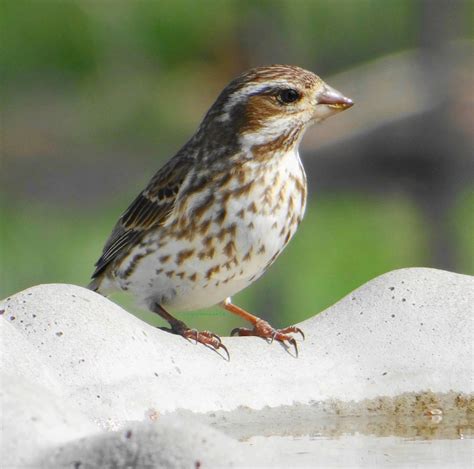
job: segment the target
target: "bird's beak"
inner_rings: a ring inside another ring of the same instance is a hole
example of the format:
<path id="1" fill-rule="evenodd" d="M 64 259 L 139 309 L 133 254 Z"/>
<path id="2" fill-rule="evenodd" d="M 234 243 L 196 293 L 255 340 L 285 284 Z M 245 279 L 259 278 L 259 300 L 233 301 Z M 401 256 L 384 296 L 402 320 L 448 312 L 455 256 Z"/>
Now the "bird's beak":
<path id="1" fill-rule="evenodd" d="M 317 97 L 317 104 L 327 105 L 332 108 L 339 110 L 344 110 L 350 108 L 354 104 L 352 100 L 346 97 L 341 93 L 333 88 L 327 85 L 325 85 L 322 90 Z"/>
<path id="2" fill-rule="evenodd" d="M 328 85 L 325 84 L 316 97 L 316 104 L 314 112 L 314 118 L 318 121 L 349 108 L 354 104 L 352 100 L 346 97 L 341 93 Z"/>

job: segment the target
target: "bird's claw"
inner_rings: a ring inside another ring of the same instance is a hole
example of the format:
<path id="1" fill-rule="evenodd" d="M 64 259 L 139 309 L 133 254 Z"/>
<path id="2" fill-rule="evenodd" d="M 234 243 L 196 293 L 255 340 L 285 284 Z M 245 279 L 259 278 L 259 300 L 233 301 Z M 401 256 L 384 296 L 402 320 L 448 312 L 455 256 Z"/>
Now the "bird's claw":
<path id="1" fill-rule="evenodd" d="M 219 348 L 221 348 L 226 352 L 227 356 L 227 361 L 230 361 L 230 354 L 228 350 L 224 344 L 220 343 Z"/>
<path id="2" fill-rule="evenodd" d="M 284 334 L 293 333 L 299 333 L 302 337 L 303 340 L 305 340 L 305 336 L 302 330 L 299 328 L 295 326 L 289 326 L 289 327 L 282 329 L 281 329 L 277 331 Z"/>
<path id="3" fill-rule="evenodd" d="M 195 344 L 201 343 L 217 352 L 221 347 L 226 352 L 228 361 L 230 360 L 230 355 L 226 347 L 222 343 L 221 337 L 212 332 L 207 330 L 203 331 L 199 331 L 194 328 L 189 328 L 184 322 L 173 317 L 165 310 L 160 305 L 156 305 L 156 312 L 169 322 L 171 328 L 159 328 L 161 329 L 174 334 L 179 335 L 191 342 L 194 341 Z"/>
<path id="4" fill-rule="evenodd" d="M 188 329 L 187 331 L 183 331 L 182 336 L 188 339 L 193 338 L 196 344 L 201 343 L 204 345 L 208 346 L 217 351 L 221 348 L 225 351 L 227 355 L 227 359 L 230 360 L 230 355 L 228 350 L 222 342 L 221 338 L 217 335 L 209 331 L 198 331 L 195 329 Z"/>
<path id="5" fill-rule="evenodd" d="M 263 320 L 257 320 L 253 329 L 243 328 L 234 328 L 231 332 L 231 336 L 237 335 L 240 336 L 257 336 L 267 340 L 270 344 L 275 340 L 280 342 L 286 345 L 286 341 L 294 347 L 296 357 L 298 357 L 298 349 L 296 339 L 288 334 L 295 333 L 300 333 L 304 341 L 305 337 L 303 332 L 300 328 L 293 326 L 281 329 L 275 329 L 267 322 Z"/>

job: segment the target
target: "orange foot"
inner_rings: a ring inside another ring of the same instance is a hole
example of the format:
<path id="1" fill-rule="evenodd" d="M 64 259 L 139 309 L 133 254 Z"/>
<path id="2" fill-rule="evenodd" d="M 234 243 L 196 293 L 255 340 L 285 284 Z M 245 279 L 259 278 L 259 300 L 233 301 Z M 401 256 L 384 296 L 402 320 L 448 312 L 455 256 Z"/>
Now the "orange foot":
<path id="1" fill-rule="evenodd" d="M 266 320 L 258 319 L 255 323 L 253 329 L 243 328 L 236 328 L 231 331 L 231 336 L 237 335 L 242 336 L 257 336 L 265 339 L 269 339 L 270 343 L 276 340 L 286 345 L 285 341 L 292 345 L 295 350 L 296 357 L 298 357 L 298 347 L 295 338 L 287 334 L 296 333 L 300 333 L 304 341 L 305 337 L 303 331 L 297 327 L 292 326 L 281 329 L 274 329 Z"/>
<path id="2" fill-rule="evenodd" d="M 227 349 L 223 344 L 219 336 L 209 331 L 198 331 L 195 329 L 190 329 L 184 322 L 177 319 L 170 314 L 159 304 L 155 304 L 152 310 L 168 321 L 171 327 L 172 328 L 160 328 L 160 329 L 180 335 L 188 340 L 193 339 L 197 343 L 201 343 L 216 351 L 217 351 L 221 348 L 226 352 L 228 361 L 230 359 L 230 355 Z"/>
<path id="3" fill-rule="evenodd" d="M 180 321 L 172 324 L 172 332 L 178 335 L 180 335 L 188 340 L 193 339 L 196 344 L 199 343 L 203 344 L 217 351 L 221 348 L 225 351 L 227 355 L 227 359 L 230 360 L 230 355 L 227 349 L 221 340 L 219 336 L 209 331 L 198 331 L 195 329 L 191 329 L 184 323 Z"/>

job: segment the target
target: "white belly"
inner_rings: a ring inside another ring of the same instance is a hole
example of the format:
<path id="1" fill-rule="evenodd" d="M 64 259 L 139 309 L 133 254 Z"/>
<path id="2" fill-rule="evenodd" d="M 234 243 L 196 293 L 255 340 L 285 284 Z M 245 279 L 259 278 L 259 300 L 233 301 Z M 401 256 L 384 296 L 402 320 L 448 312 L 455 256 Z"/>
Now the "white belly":
<path id="1" fill-rule="evenodd" d="M 224 192 L 215 192 L 215 201 L 196 223 L 197 228 L 205 223 L 207 227 L 203 234 L 194 229 L 187 236 L 169 235 L 174 230 L 172 226 L 165 227 L 145 238 L 142 247 L 135 249 L 124 261 L 114 276 L 120 288 L 130 291 L 142 303 L 148 307 L 155 302 L 174 311 L 194 310 L 214 305 L 239 292 L 259 277 L 276 258 L 294 234 L 304 214 L 306 195 L 306 185 L 304 172 L 297 152 L 276 156 L 264 173 L 260 172 L 249 192 L 222 200 Z M 122 273 L 131 266 L 136 255 L 143 255 L 131 274 L 125 279 Z M 225 190 L 238 190 L 243 184 L 233 180 Z M 191 213 L 198 200 L 191 199 L 185 208 Z M 154 242 L 163 244 L 158 250 L 150 250 Z M 225 216 L 219 216 L 219 209 L 225 205 Z"/>

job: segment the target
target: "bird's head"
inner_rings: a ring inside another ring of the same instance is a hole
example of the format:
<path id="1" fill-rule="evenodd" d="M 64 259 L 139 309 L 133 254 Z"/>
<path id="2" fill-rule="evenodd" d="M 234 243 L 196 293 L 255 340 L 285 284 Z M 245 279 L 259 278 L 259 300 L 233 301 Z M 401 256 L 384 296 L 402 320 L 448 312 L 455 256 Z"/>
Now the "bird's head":
<path id="1" fill-rule="evenodd" d="M 328 85 L 316 75 L 299 67 L 283 65 L 273 65 L 252 69 L 233 80 L 222 92 L 207 114 L 203 124 L 207 124 L 216 130 L 220 128 L 224 132 L 230 131 L 237 136 L 241 145 L 248 148 L 258 145 L 264 145 L 288 137 L 292 144 L 297 144 L 308 126 L 352 106 L 353 102 Z"/>

